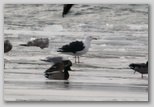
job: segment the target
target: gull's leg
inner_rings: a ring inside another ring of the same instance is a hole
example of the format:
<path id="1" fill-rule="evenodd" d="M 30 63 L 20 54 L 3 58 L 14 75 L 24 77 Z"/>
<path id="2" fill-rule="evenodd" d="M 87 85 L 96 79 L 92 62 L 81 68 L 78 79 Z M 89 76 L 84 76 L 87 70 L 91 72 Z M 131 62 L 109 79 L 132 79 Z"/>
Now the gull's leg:
<path id="1" fill-rule="evenodd" d="M 143 80 L 143 73 L 141 77 Z"/>
<path id="2" fill-rule="evenodd" d="M 75 56 L 75 64 L 76 62 L 76 54 Z"/>
<path id="3" fill-rule="evenodd" d="M 78 55 L 78 63 L 80 63 L 80 60 Z"/>

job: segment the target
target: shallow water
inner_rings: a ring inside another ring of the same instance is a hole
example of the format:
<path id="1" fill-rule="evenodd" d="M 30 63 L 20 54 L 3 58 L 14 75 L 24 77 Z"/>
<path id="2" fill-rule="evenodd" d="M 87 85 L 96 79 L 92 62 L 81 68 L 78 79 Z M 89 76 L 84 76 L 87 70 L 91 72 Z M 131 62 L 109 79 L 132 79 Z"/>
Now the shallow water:
<path id="1" fill-rule="evenodd" d="M 144 75 L 142 80 L 140 73 L 133 74 L 133 70 L 129 69 L 128 65 L 131 63 L 145 63 L 148 59 L 148 5 L 100 5 L 74 5 L 69 14 L 62 18 L 62 5 L 51 5 L 47 4 L 33 5 L 23 4 L 25 5 L 10 5 L 6 4 L 4 7 L 4 39 L 9 39 L 13 45 L 13 49 L 8 53 L 4 54 L 5 61 L 4 78 L 4 100 L 7 101 L 148 101 L 148 75 Z M 67 80 L 49 80 L 44 77 L 44 71 L 53 64 L 40 61 L 40 60 L 49 56 L 51 57 L 60 56 L 69 59 L 73 62 L 73 68 L 74 72 L 69 72 L 71 77 Z M 86 35 L 90 35 L 99 39 L 92 42 L 88 53 L 82 56 L 80 64 L 75 64 L 73 56 L 56 53 L 57 49 L 63 45 L 75 40 L 82 40 Z M 43 50 L 37 47 L 23 47 L 18 45 L 27 42 L 32 36 L 37 38 L 41 37 L 50 39 L 50 43 L 49 47 Z"/>

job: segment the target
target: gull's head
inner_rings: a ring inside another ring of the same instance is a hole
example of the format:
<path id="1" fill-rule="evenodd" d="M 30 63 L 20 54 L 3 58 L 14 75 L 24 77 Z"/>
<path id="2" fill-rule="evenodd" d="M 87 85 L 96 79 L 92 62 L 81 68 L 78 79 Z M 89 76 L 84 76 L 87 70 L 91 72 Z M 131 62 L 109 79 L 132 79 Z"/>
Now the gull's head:
<path id="1" fill-rule="evenodd" d="M 86 40 L 90 41 L 92 40 L 96 40 L 98 39 L 91 36 L 86 36 L 85 39 Z"/>

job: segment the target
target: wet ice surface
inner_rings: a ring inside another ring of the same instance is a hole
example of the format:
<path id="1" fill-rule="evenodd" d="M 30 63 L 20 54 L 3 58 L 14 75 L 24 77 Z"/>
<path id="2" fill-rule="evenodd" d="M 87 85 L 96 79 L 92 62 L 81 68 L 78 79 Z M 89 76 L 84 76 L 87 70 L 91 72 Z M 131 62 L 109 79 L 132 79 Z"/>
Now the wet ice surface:
<path id="1" fill-rule="evenodd" d="M 148 59 L 148 5 L 76 5 L 71 9 L 70 14 L 63 18 L 61 17 L 62 5 L 4 5 L 4 39 L 9 39 L 13 45 L 13 50 L 4 55 L 5 60 L 4 79 L 4 100 L 9 101 L 148 101 L 148 75 L 144 75 L 143 80 L 139 73 L 134 74 L 133 70 L 129 69 L 128 65 L 131 63 L 145 63 Z M 70 73 L 70 78 L 67 80 L 49 80 L 44 77 L 44 71 L 53 64 L 41 61 L 39 60 L 48 57 L 55 57 L 60 55 L 66 59 L 70 59 L 73 63 L 72 69 L 76 71 Z M 91 46 L 88 53 L 82 56 L 80 59 L 82 63 L 78 64 L 74 64 L 74 57 L 72 56 L 56 53 L 57 49 L 63 45 L 75 40 L 82 40 L 87 34 L 98 38 L 99 39 L 91 42 Z M 32 37 L 41 37 L 50 39 L 50 43 L 49 47 L 43 50 L 37 47 L 23 47 L 18 44 L 27 42 Z"/>

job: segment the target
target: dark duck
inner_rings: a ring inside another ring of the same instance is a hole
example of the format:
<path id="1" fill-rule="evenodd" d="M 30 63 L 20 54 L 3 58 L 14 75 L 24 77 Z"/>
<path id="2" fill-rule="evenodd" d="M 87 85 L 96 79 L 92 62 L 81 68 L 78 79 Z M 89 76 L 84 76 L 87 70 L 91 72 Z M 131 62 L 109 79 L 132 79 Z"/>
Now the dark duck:
<path id="1" fill-rule="evenodd" d="M 45 71 L 45 74 L 44 74 L 46 78 L 51 79 L 63 80 L 67 80 L 69 78 L 69 74 L 68 71 L 70 70 L 71 72 L 71 68 L 70 67 L 72 66 L 72 62 L 69 60 L 65 60 L 61 62 L 59 62 L 55 64 Z"/>

